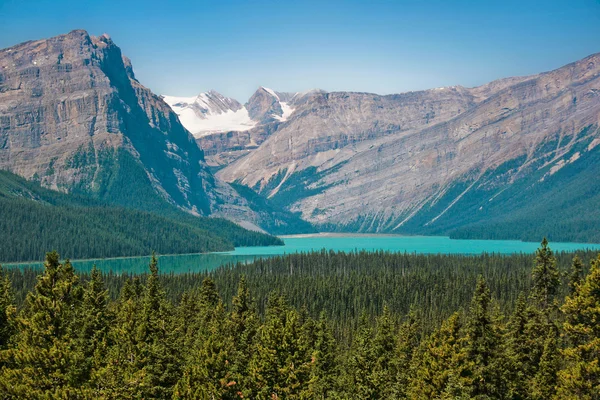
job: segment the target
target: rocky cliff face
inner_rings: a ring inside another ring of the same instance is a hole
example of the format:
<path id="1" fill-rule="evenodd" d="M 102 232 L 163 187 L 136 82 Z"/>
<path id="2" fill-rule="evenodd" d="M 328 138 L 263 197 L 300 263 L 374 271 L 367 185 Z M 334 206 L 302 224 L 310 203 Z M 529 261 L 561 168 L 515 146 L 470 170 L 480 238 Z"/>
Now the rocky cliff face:
<path id="1" fill-rule="evenodd" d="M 544 168 L 559 169 L 571 161 L 573 149 L 583 146 L 583 151 L 592 150 L 600 139 L 596 129 L 586 129 L 598 125 L 600 117 L 600 55 L 595 55 L 554 71 L 534 76 L 504 79 L 473 89 L 454 87 L 386 96 L 361 93 L 320 93 L 296 108 L 291 118 L 281 124 L 259 147 L 220 171 L 218 175 L 225 180 L 242 182 L 292 210 L 301 212 L 304 218 L 321 226 L 364 231 L 402 231 L 409 225 L 412 231 L 436 225 L 454 211 L 452 207 L 482 188 L 488 188 L 490 198 L 526 175 Z M 517 166 L 504 171 L 512 160 Z"/>
<path id="2" fill-rule="evenodd" d="M 45 40 L 30 42 L 0 51 L 2 86 L 0 92 L 0 168 L 10 170 L 29 179 L 39 180 L 45 186 L 66 191 L 79 190 L 102 195 L 124 168 L 125 159 L 132 159 L 132 169 L 144 169 L 140 176 L 169 202 L 204 215 L 211 213 L 211 205 L 206 192 L 211 190 L 207 182 L 202 152 L 194 145 L 194 140 L 180 124 L 177 117 L 165 103 L 136 80 L 130 63 L 107 35 L 93 37 L 78 29 L 68 34 Z"/>
<path id="3" fill-rule="evenodd" d="M 45 40 L 28 42 L 0 51 L 0 169 L 7 169 L 28 179 L 40 181 L 44 186 L 68 192 L 84 192 L 119 204 L 157 211 L 167 202 L 196 214 L 223 216 L 239 221 L 260 224 L 260 217 L 235 190 L 212 175 L 205 164 L 203 154 L 188 131 L 182 126 L 177 116 L 161 97 L 155 95 L 136 80 L 130 62 L 108 36 L 93 37 L 83 30 L 76 30 L 68 34 Z M 232 101 L 228 107 L 242 107 Z"/>
<path id="4" fill-rule="evenodd" d="M 293 118 L 295 110 L 311 101 L 312 97 L 326 92 L 317 89 L 299 93 L 276 92 L 270 89 L 260 87 L 243 107 L 248 110 L 249 117 L 251 115 L 254 126 L 248 129 L 222 129 L 216 132 L 212 132 L 196 135 L 198 144 L 205 152 L 207 163 L 213 166 L 224 166 L 248 154 L 260 145 L 288 119 Z"/>

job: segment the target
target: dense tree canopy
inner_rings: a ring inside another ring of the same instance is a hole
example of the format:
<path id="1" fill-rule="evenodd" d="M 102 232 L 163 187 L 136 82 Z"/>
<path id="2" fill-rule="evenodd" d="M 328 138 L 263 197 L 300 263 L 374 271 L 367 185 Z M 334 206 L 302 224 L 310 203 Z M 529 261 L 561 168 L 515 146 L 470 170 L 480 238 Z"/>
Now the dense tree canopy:
<path id="1" fill-rule="evenodd" d="M 68 260 L 61 262 L 57 253 L 48 253 L 45 265 L 31 289 L 27 289 L 30 272 L 1 271 L 0 285 L 0 390 L 5 398 L 323 399 L 598 399 L 600 395 L 600 330 L 597 323 L 600 306 L 600 256 L 588 267 L 583 261 L 589 254 L 581 253 L 570 272 L 569 255 L 554 255 L 544 241 L 532 268 L 530 258 L 520 256 L 492 257 L 397 256 L 412 267 L 402 269 L 389 254 L 366 254 L 320 253 L 285 257 L 269 263 L 224 268 L 207 275 L 160 276 L 157 257 L 152 257 L 147 276 L 115 276 L 95 270 L 78 277 Z M 365 284 L 354 261 L 362 263 L 372 258 L 371 273 L 388 268 L 386 277 L 398 276 L 414 285 L 413 267 L 424 282 L 411 291 L 384 291 L 381 307 L 368 307 L 370 301 L 358 303 L 355 312 L 332 312 L 332 308 L 351 310 L 354 296 L 364 294 L 347 279 L 342 286 L 330 286 L 328 299 L 315 308 L 294 305 L 295 290 L 307 295 L 305 282 L 280 280 L 280 291 L 269 281 L 263 282 L 269 292 L 254 284 L 254 273 L 263 278 L 260 266 L 269 266 L 277 278 L 276 265 L 297 262 L 295 270 L 341 266 L 334 274 L 358 275 L 356 285 Z M 434 260 L 464 279 L 469 295 L 447 293 L 423 303 L 417 293 L 428 288 L 428 279 L 438 283 L 451 276 L 424 273 L 436 270 Z M 515 259 L 529 265 L 523 284 L 518 286 L 504 274 L 494 274 L 485 268 L 473 268 L 478 263 L 502 269 L 519 265 Z M 456 305 L 454 311 L 433 305 L 443 299 Z M 396 306 L 397 296 L 407 301 L 407 312 Z M 238 279 L 230 297 L 225 289 L 233 279 Z M 345 286 L 348 298 L 333 295 Z"/>

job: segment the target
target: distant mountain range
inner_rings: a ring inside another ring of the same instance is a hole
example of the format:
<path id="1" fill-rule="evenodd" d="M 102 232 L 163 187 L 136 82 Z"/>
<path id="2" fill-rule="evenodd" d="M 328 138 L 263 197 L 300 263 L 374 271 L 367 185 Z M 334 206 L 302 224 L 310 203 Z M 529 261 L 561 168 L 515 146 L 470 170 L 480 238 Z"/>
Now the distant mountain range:
<path id="1" fill-rule="evenodd" d="M 197 215 L 223 216 L 244 225 L 278 233 L 311 230 L 309 223 L 321 230 L 449 235 L 459 237 L 512 238 L 535 240 L 546 234 L 553 240 L 600 241 L 597 227 L 600 186 L 596 182 L 600 137 L 600 55 L 596 54 L 553 71 L 530 76 L 503 79 L 475 88 L 451 87 L 384 96 L 368 93 L 311 91 L 290 94 L 262 87 L 244 104 L 213 91 L 189 98 L 154 95 L 136 80 L 130 63 L 108 36 L 93 37 L 81 30 L 51 39 L 25 43 L 0 52 L 0 167 L 57 190 L 89 194 L 118 204 L 156 211 L 165 202 Z"/>
<path id="2" fill-rule="evenodd" d="M 556 195 L 547 194 L 566 186 L 589 187 L 591 183 L 582 176 L 598 171 L 594 159 L 600 137 L 597 126 L 600 119 L 600 56 L 596 54 L 553 71 L 531 76 L 502 79 L 476 88 L 451 87 L 383 96 L 367 93 L 313 91 L 290 103 L 292 112 L 283 121 L 254 117 L 254 128 L 245 131 L 207 132 L 197 136 L 198 143 L 206 152 L 208 164 L 222 168 L 216 175 L 225 181 L 247 185 L 273 202 L 301 215 L 320 229 L 345 231 L 444 234 L 455 236 L 517 238 L 535 240 L 544 235 L 566 240 L 600 240 L 600 236 L 583 227 L 581 215 L 572 211 L 594 196 L 581 194 L 575 199 L 576 190 Z M 277 92 L 260 88 L 244 107 L 253 107 L 256 98 L 262 98 L 261 104 L 278 104 Z M 544 206 L 555 211 L 554 217 L 542 212 Z M 584 218 L 595 218 L 593 208 Z M 285 99 L 300 97 L 296 94 L 285 94 Z M 546 198 L 542 206 L 539 197 L 543 192 Z M 272 111 L 261 115 L 279 115 Z"/>

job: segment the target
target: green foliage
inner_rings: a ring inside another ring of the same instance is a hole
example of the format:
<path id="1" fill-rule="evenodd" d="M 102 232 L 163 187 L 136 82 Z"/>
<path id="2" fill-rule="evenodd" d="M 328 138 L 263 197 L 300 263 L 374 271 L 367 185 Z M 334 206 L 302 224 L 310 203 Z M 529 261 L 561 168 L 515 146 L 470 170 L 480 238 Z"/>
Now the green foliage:
<path id="1" fill-rule="evenodd" d="M 571 295 L 575 293 L 579 284 L 580 284 L 583 274 L 583 264 L 579 257 L 575 256 L 572 263 L 570 272 L 568 285 L 569 287 L 569 292 Z"/>
<path id="2" fill-rule="evenodd" d="M 159 214 L 112 206 L 83 196 L 69 196 L 42 188 L 36 183 L 26 181 L 6 171 L 0 171 L 0 242 L 12 244 L 0 247 L 0 261 L 21 261 L 42 260 L 47 249 L 54 249 L 73 258 L 97 258 L 123 256 L 145 255 L 154 250 L 162 254 L 181 253 L 191 253 L 232 250 L 234 246 L 283 244 L 279 239 L 256 232 L 250 232 L 231 222 L 220 219 L 196 217 L 178 210 L 170 210 L 168 205 L 163 205 L 163 209 Z"/>
<path id="3" fill-rule="evenodd" d="M 0 350 L 5 349 L 7 346 L 15 330 L 15 326 L 14 315 L 16 310 L 14 304 L 14 297 L 13 290 L 10 279 L 0 265 Z"/>
<path id="4" fill-rule="evenodd" d="M 533 297 L 538 301 L 543 310 L 547 310 L 550 306 L 557 292 L 560 281 L 560 275 L 556 265 L 556 260 L 551 249 L 548 246 L 548 242 L 545 237 L 541 243 L 541 247 L 536 252 L 536 256 L 535 265 L 532 272 L 532 279 L 533 283 L 532 292 Z"/>
<path id="5" fill-rule="evenodd" d="M 600 325 L 597 321 L 600 321 L 600 255 L 592 263 L 590 271 L 586 279 L 578 286 L 573 294 L 567 297 L 562 308 L 566 318 L 563 328 L 570 345 L 561 352 L 567 361 L 566 367 L 559 372 L 559 378 L 558 389 L 556 398 L 573 399 L 597 399 L 600 395 Z"/>
<path id="6" fill-rule="evenodd" d="M 151 257 L 148 274 L 140 277 L 103 275 L 96 268 L 79 278 L 68 261 L 61 263 L 57 253 L 48 253 L 45 268 L 15 314 L 10 276 L 18 298 L 30 274 L 5 273 L 0 300 L 0 321 L 9 321 L 0 354 L 0 389 L 4 397 L 13 398 L 302 399 L 563 399 L 596 399 L 600 393 L 600 327 L 600 256 L 593 261 L 589 272 L 566 298 L 561 314 L 544 310 L 539 300 L 547 292 L 534 278 L 551 257 L 546 242 L 541 245 L 531 274 L 531 260 L 524 256 L 455 257 L 353 253 L 323 253 L 289 256 L 267 265 L 276 281 L 267 280 L 260 270 L 241 265 L 220 269 L 208 275 L 160 275 L 156 256 Z M 349 310 L 357 295 L 374 289 L 364 279 L 390 267 L 394 268 L 379 277 L 381 285 L 394 274 L 411 283 L 412 291 L 383 292 L 387 298 L 368 298 L 369 303 L 381 299 L 381 308 L 370 308 L 363 304 L 355 305 L 360 315 L 335 313 L 334 309 Z M 312 273 L 337 267 L 326 279 L 348 274 L 354 278 L 315 293 L 307 291 L 313 281 L 304 281 L 299 273 L 304 268 Z M 468 282 L 467 297 L 446 291 L 446 297 L 434 297 L 427 283 L 452 277 Z M 495 275 L 485 268 L 473 268 L 480 263 L 501 270 L 522 266 L 524 275 Z M 319 311 L 305 302 L 318 292 L 327 300 Z M 558 254 L 555 263 L 566 271 L 573 254 Z M 426 275 L 438 262 L 440 269 L 454 269 L 453 275 Z M 409 299 L 406 313 L 395 306 L 396 297 Z M 447 307 L 432 306 L 445 301 L 458 306 L 446 317 Z M 555 300 L 568 291 L 565 283 L 554 292 Z M 525 279 L 523 293 L 517 294 L 516 279 Z M 280 263 L 291 277 L 287 282 L 277 268 Z M 423 290 L 430 296 L 430 303 L 417 296 Z M 299 297 L 290 303 L 281 293 Z M 306 307 L 292 305 L 301 297 Z M 236 282 L 227 296 L 230 279 Z M 367 263 L 370 269 L 365 271 L 357 266 Z M 501 312 L 511 313 L 506 323 Z M 274 281 L 281 287 L 273 293 Z M 109 295 L 118 287 L 119 295 Z M 486 271 L 489 281 L 479 274 Z"/>

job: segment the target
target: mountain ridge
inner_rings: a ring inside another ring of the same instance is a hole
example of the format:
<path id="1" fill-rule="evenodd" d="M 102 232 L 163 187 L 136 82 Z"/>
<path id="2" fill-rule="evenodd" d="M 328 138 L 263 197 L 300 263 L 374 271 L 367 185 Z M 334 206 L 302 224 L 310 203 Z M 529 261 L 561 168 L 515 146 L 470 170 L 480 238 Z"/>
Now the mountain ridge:
<path id="1" fill-rule="evenodd" d="M 108 35 L 90 36 L 85 30 L 75 30 L 67 34 L 17 45 L 0 51 L 0 169 L 7 169 L 28 179 L 39 181 L 43 186 L 65 192 L 86 194 L 124 206 L 154 212 L 169 204 L 196 215 L 224 217 L 260 229 L 261 224 L 285 226 L 286 220 L 273 221 L 267 214 L 260 214 L 253 210 L 247 200 L 228 184 L 214 177 L 193 137 L 181 124 L 177 115 L 163 100 L 141 84 L 135 77 L 130 61 Z M 286 217 L 296 219 L 289 212 Z"/>
<path id="2" fill-rule="evenodd" d="M 556 136 L 559 149 L 547 163 L 566 163 L 561 157 L 580 141 L 577 137 L 579 132 L 598 125 L 600 111 L 599 54 L 595 54 L 552 71 L 530 76 L 500 79 L 475 88 L 451 87 L 384 96 L 352 92 L 332 92 L 313 97 L 310 105 L 297 109 L 292 119 L 271 134 L 261 145 L 219 170 L 217 175 L 226 181 L 243 183 L 275 201 L 289 201 L 288 209 L 301 213 L 304 218 L 324 229 L 333 228 L 357 231 L 409 233 L 426 231 L 448 212 L 472 189 L 493 183 L 472 181 L 472 176 L 477 177 L 523 155 L 529 157 L 520 172 L 541 156 L 532 157 L 537 148 Z M 446 204 L 440 212 L 422 223 L 429 225 L 404 229 L 405 224 L 444 197 L 452 187 L 468 180 L 468 185 Z M 597 137 L 596 129 L 590 129 L 593 141 Z M 513 180 L 521 179 L 515 170 Z"/>

